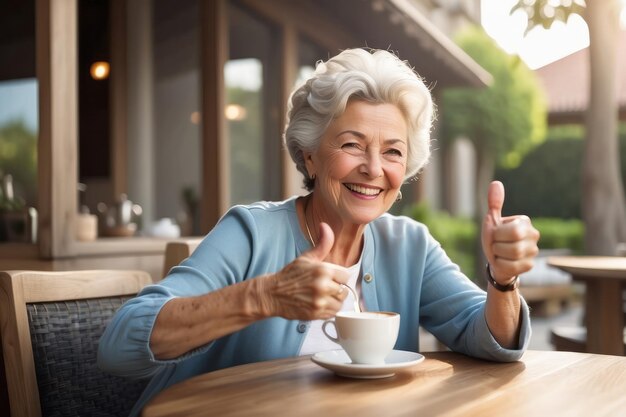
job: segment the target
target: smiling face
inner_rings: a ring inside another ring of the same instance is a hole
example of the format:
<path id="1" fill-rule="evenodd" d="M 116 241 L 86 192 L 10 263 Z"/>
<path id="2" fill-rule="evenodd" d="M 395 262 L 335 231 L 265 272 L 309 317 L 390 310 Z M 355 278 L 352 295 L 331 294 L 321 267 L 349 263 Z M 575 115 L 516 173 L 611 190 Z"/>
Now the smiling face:
<path id="1" fill-rule="evenodd" d="M 355 224 L 367 224 L 388 210 L 395 201 L 406 172 L 407 154 L 407 124 L 399 108 L 391 104 L 374 104 L 352 99 L 341 116 L 333 120 L 321 139 L 319 148 L 314 152 L 305 154 L 305 162 L 309 175 L 316 175 L 314 191 L 322 210 L 328 215 L 337 216 L 344 222 Z"/>

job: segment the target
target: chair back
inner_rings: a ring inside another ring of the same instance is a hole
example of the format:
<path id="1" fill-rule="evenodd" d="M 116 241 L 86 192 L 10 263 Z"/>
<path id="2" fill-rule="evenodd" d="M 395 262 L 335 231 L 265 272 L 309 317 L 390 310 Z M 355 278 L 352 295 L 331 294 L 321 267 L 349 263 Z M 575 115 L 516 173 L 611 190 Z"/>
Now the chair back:
<path id="1" fill-rule="evenodd" d="M 163 269 L 163 277 L 165 277 L 169 272 L 171 268 L 177 265 L 185 259 L 189 257 L 201 242 L 203 238 L 191 238 L 187 239 L 182 239 L 171 241 L 166 244 Z"/>
<path id="2" fill-rule="evenodd" d="M 141 271 L 96 270 L 59 272 L 21 271 L 0 272 L 0 328 L 11 416 L 126 416 L 147 384 L 147 380 L 130 380 L 106 374 L 99 369 L 96 362 L 99 339 L 117 309 L 143 287 L 152 282 L 149 273 Z"/>

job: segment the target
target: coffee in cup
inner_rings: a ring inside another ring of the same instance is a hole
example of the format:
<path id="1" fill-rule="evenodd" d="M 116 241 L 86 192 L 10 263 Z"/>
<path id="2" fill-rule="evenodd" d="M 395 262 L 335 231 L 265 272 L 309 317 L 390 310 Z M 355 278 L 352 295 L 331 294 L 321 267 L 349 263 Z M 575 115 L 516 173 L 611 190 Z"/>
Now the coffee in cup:
<path id="1" fill-rule="evenodd" d="M 326 320 L 322 326 L 322 330 L 326 337 L 342 346 L 354 364 L 384 364 L 386 356 L 392 351 L 397 339 L 400 320 L 400 314 L 393 312 L 367 312 L 341 311 L 332 319 Z M 326 329 L 331 324 L 336 328 L 337 337 L 330 335 Z"/>

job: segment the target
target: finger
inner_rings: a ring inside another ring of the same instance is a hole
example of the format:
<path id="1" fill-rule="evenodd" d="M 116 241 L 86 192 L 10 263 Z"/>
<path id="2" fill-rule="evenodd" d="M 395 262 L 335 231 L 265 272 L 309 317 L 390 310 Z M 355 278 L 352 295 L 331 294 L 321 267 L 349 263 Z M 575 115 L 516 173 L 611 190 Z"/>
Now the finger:
<path id="1" fill-rule="evenodd" d="M 490 266 L 491 266 L 495 278 L 513 277 L 527 272 L 532 269 L 534 265 L 533 258 L 526 258 L 518 260 L 509 260 L 501 258 L 497 258 Z"/>
<path id="2" fill-rule="evenodd" d="M 347 284 L 349 277 L 349 273 L 347 268 L 332 263 L 326 262 L 322 262 L 322 265 L 329 269 L 329 274 L 333 280 L 339 284 Z"/>
<path id="3" fill-rule="evenodd" d="M 487 200 L 488 198 L 488 210 L 494 225 L 499 225 L 501 221 L 501 214 L 505 196 L 505 192 L 503 184 L 499 181 L 494 181 L 489 185 Z"/>
<path id="4" fill-rule="evenodd" d="M 317 243 L 314 248 L 306 252 L 302 255 L 310 259 L 318 261 L 323 261 L 327 257 L 331 250 L 334 244 L 334 234 L 332 230 L 328 224 L 322 222 L 319 226 L 319 239 Z"/>
<path id="5" fill-rule="evenodd" d="M 532 224 L 532 223 L 529 217 L 525 215 L 513 215 L 511 216 L 506 216 L 501 218 L 501 223 L 503 224 L 510 223 L 515 221 L 524 222 L 522 223 Z"/>
<path id="6" fill-rule="evenodd" d="M 327 304 L 325 308 L 319 310 L 312 314 L 311 320 L 326 320 L 335 317 L 337 312 L 341 311 L 342 303 L 334 299 L 333 298 L 333 302 Z"/>
<path id="7" fill-rule="evenodd" d="M 325 288 L 324 295 L 328 295 L 337 298 L 341 297 L 345 290 L 345 286 L 334 281 L 329 281 L 326 283 Z"/>
<path id="8" fill-rule="evenodd" d="M 526 258 L 533 258 L 538 252 L 538 248 L 535 242 L 529 241 L 521 241 L 523 242 L 507 243 L 498 242 L 493 244 L 493 253 L 497 259 L 512 260 L 520 260 Z"/>
<path id="9" fill-rule="evenodd" d="M 343 302 L 331 296 L 321 297 L 315 300 L 314 302 L 312 315 L 315 319 L 328 318 L 333 316 L 342 308 Z"/>
<path id="10" fill-rule="evenodd" d="M 347 298 L 348 294 L 348 290 L 345 285 L 338 285 L 335 289 L 334 293 L 332 294 L 334 298 L 341 302 L 342 302 Z"/>
<path id="11" fill-rule="evenodd" d="M 520 216 L 512 220 L 504 222 L 493 231 L 493 242 L 515 242 L 523 240 L 528 240 L 537 242 L 539 238 L 539 232 L 532 226 L 528 220 L 521 216 Z"/>

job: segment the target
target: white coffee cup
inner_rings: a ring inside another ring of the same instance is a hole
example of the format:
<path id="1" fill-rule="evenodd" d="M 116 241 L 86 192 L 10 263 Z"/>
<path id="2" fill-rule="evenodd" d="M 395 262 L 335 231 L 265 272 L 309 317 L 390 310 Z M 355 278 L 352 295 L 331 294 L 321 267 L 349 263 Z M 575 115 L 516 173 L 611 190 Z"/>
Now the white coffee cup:
<path id="1" fill-rule="evenodd" d="M 387 356 L 393 349 L 397 339 L 400 321 L 400 314 L 393 312 L 367 312 L 341 311 L 332 319 L 326 320 L 322 326 L 322 330 L 326 337 L 342 346 L 354 364 L 384 364 Z M 337 337 L 330 335 L 325 328 L 331 324 L 335 326 Z"/>

